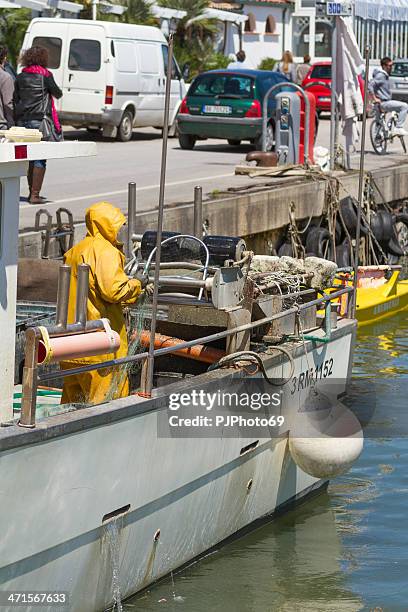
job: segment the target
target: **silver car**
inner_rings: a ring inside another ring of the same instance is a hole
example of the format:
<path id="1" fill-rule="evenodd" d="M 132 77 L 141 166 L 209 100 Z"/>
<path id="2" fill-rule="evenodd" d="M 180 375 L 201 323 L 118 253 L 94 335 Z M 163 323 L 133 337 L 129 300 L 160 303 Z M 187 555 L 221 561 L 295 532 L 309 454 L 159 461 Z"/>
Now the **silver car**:
<path id="1" fill-rule="evenodd" d="M 392 70 L 390 76 L 392 97 L 393 99 L 403 101 L 408 103 L 408 59 L 398 59 L 394 60 Z"/>

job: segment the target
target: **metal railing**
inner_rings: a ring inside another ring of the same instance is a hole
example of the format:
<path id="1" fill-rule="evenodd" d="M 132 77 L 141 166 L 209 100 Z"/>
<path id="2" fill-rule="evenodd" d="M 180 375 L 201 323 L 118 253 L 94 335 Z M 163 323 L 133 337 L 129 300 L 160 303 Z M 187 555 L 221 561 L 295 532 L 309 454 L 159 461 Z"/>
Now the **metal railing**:
<path id="1" fill-rule="evenodd" d="M 38 353 L 38 342 L 40 338 L 39 328 L 32 327 L 27 332 L 26 359 L 23 378 L 23 395 L 21 415 L 19 425 L 23 427 L 35 427 L 36 394 L 37 384 L 101 369 L 117 367 L 146 360 L 150 357 L 148 352 L 86 365 L 66 370 L 60 370 L 38 375 L 37 357 Z M 193 340 L 183 342 L 176 345 L 154 350 L 154 358 L 158 357 L 193 347 L 198 344 L 207 344 L 236 334 L 255 329 L 289 315 L 296 314 L 315 306 L 325 304 L 325 336 L 307 338 L 310 340 L 323 343 L 330 340 L 331 332 L 329 311 L 331 302 L 345 294 L 354 292 L 354 288 L 347 286 L 334 292 L 296 306 L 256 321 L 225 330 Z M 83 329 L 84 332 L 102 328 L 99 321 L 89 321 Z M 48 329 L 50 336 L 59 332 L 56 326 Z M 290 297 L 296 297 L 296 292 Z"/>

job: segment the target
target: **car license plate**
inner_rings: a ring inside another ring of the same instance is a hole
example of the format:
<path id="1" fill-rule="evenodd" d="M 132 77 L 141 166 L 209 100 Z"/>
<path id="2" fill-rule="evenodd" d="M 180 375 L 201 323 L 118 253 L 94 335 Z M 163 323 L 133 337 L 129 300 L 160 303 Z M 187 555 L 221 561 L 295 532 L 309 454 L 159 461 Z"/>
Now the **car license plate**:
<path id="1" fill-rule="evenodd" d="M 203 107 L 203 111 L 204 113 L 215 114 L 223 114 L 228 115 L 232 113 L 232 107 L 228 106 L 205 105 L 204 105 Z"/>
<path id="2" fill-rule="evenodd" d="M 331 100 L 331 98 L 329 97 L 319 97 L 319 101 L 322 102 L 330 102 Z"/>
<path id="3" fill-rule="evenodd" d="M 403 89 L 407 89 L 408 87 L 408 83 L 396 83 L 396 88 Z"/>

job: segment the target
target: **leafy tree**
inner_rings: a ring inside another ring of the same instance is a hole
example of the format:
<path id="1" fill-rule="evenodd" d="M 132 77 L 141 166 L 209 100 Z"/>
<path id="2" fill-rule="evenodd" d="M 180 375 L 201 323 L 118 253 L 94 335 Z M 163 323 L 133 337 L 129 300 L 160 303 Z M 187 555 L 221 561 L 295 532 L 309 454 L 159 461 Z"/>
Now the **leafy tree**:
<path id="1" fill-rule="evenodd" d="M 274 67 L 277 62 L 278 61 L 270 57 L 262 59 L 258 67 L 259 70 L 266 70 L 271 71 L 275 68 Z"/>
<path id="2" fill-rule="evenodd" d="M 25 32 L 31 19 L 31 10 L 27 9 L 0 9 L 0 44 L 7 47 L 9 59 L 14 67 L 17 65 L 19 55 L 23 41 Z"/>
<path id="3" fill-rule="evenodd" d="M 190 75 L 194 76 L 201 71 L 213 68 L 222 68 L 227 61 L 222 54 L 216 53 L 214 49 L 214 43 L 216 39 L 218 30 L 217 21 L 213 19 L 202 19 L 195 21 L 193 20 L 201 15 L 209 5 L 209 0 L 159 0 L 160 5 L 170 8 L 186 11 L 186 16 L 177 22 L 177 27 L 174 36 L 174 43 L 175 55 L 180 65 L 188 64 L 190 68 Z"/>

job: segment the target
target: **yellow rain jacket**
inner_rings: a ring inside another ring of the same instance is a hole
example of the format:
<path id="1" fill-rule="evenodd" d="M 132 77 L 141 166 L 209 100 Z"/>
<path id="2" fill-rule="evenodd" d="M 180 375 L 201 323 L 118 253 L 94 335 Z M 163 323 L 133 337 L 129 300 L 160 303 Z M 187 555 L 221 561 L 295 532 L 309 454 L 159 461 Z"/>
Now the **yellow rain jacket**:
<path id="1" fill-rule="evenodd" d="M 98 202 L 86 210 L 86 220 L 87 234 L 85 238 L 66 253 L 64 259 L 65 263 L 71 266 L 71 281 L 68 314 L 68 322 L 73 324 L 75 317 L 75 309 L 77 282 L 77 266 L 83 262 L 90 266 L 87 312 L 88 321 L 103 318 L 109 319 L 112 328 L 120 335 L 121 345 L 116 353 L 76 359 L 61 363 L 61 368 L 66 369 L 126 356 L 128 349 L 127 337 L 122 304 L 130 304 L 136 301 L 141 292 L 141 283 L 134 279 L 129 280 L 124 271 L 125 258 L 121 250 L 122 244 L 117 242 L 118 233 L 126 220 L 121 211 L 108 202 Z M 96 404 L 109 399 L 128 396 L 129 392 L 128 379 L 123 367 L 112 370 L 106 369 L 97 370 L 65 378 L 61 403 L 78 403 L 87 402 Z"/>

